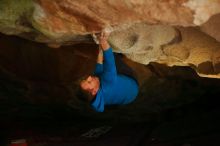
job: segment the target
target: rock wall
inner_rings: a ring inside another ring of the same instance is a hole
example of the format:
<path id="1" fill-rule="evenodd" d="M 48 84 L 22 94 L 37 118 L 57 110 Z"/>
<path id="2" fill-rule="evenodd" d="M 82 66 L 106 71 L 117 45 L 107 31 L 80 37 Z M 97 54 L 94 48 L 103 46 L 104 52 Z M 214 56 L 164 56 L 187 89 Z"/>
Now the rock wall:
<path id="1" fill-rule="evenodd" d="M 220 42 L 220 26 L 219 28 L 220 24 L 220 14 L 215 14 L 217 15 L 212 16 L 209 20 L 200 27 L 202 31 L 214 38 L 219 42 Z"/>
<path id="2" fill-rule="evenodd" d="M 18 1 L 10 0 L 2 0 L 0 3 L 0 32 L 9 35 L 16 35 L 37 42 L 45 43 L 52 48 L 58 48 L 63 45 L 69 45 L 77 43 L 94 43 L 90 34 L 95 32 L 99 32 L 104 29 L 113 32 L 110 41 L 116 52 L 122 52 L 129 58 L 137 62 L 144 64 L 148 64 L 151 62 L 156 62 L 166 64 L 170 66 L 178 65 L 183 66 L 189 66 L 193 68 L 202 76 L 219 78 L 219 44 L 195 28 L 183 28 L 180 26 L 199 26 L 202 31 L 219 40 L 219 33 L 218 29 L 220 8 L 220 0 L 214 0 L 210 1 L 204 0 L 160 0 L 156 1 L 148 0 L 98 0 L 94 1 L 84 0 L 79 1 L 73 0 L 22 0 Z M 20 55 L 29 54 L 39 54 L 34 51 L 37 51 L 45 55 L 52 55 L 47 53 L 48 48 L 44 51 L 32 48 Z M 32 57 L 28 57 L 24 62 L 29 61 L 33 61 Z M 35 55 L 34 58 L 43 57 L 40 55 Z M 39 62 L 34 64 L 40 66 Z M 37 45 L 37 47 L 44 48 L 44 47 Z M 58 57 L 60 52 L 56 52 Z M 66 57 L 70 58 L 71 54 Z M 183 39 L 181 43 L 181 36 Z M 61 67 L 60 69 L 66 70 Z"/>
<path id="3" fill-rule="evenodd" d="M 94 1 L 84 0 L 79 1 L 73 0 L 34 0 L 22 0 L 18 1 L 10 0 L 2 0 L 0 3 L 0 32 L 11 35 L 18 35 L 27 39 L 46 43 L 53 47 L 58 47 L 61 45 L 70 44 L 80 42 L 88 42 L 92 40 L 85 34 L 90 34 L 93 32 L 99 32 L 106 28 L 120 29 L 138 22 L 144 22 L 150 24 L 162 24 L 184 26 L 191 26 L 200 25 L 204 23 L 212 16 L 220 12 L 220 0 L 214 0 L 210 1 L 202 0 L 161 0 L 157 1 L 147 0 L 137 0 L 139 1 L 131 0 L 98 0 Z"/>
<path id="4" fill-rule="evenodd" d="M 214 39 L 207 35 L 203 33 L 197 28 L 190 27 L 186 28 L 178 27 L 180 28 L 174 28 L 169 26 L 159 25 L 137 24 L 133 26 L 123 30 L 116 31 L 112 33 L 109 40 L 113 47 L 114 51 L 123 53 L 132 60 L 142 64 L 148 64 L 151 62 L 156 62 L 168 65 L 169 66 L 189 66 L 196 70 L 199 75 L 206 77 L 220 78 L 219 58 L 220 54 L 220 43 Z"/>

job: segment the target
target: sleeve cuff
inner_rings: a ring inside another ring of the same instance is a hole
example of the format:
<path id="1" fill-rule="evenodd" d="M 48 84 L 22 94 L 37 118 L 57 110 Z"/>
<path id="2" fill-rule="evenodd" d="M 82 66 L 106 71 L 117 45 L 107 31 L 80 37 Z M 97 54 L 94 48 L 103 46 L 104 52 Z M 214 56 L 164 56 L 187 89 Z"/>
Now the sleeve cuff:
<path id="1" fill-rule="evenodd" d="M 111 47 L 107 49 L 108 50 L 103 51 L 103 55 L 106 56 L 107 55 L 108 57 L 108 53 L 109 55 L 112 51 L 112 48 Z"/>

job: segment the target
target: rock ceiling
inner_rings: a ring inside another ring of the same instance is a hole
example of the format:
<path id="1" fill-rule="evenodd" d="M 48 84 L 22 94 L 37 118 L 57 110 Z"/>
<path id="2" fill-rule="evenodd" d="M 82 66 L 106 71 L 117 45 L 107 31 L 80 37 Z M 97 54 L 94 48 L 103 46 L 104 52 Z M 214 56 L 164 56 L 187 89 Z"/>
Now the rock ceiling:
<path id="1" fill-rule="evenodd" d="M 23 0 L 18 1 L 10 0 L 2 0 L 0 3 L 0 32 L 7 35 L 16 35 L 34 41 L 47 44 L 49 47 L 56 48 L 65 45 L 70 45 L 78 43 L 93 43 L 91 34 L 95 32 L 99 32 L 104 29 L 112 32 L 109 41 L 113 47 L 114 51 L 121 52 L 134 61 L 144 64 L 148 64 L 151 62 L 156 62 L 172 66 L 189 66 L 194 69 L 201 76 L 215 78 L 220 78 L 220 32 L 219 28 L 220 20 L 220 0 L 160 0 L 156 1 L 148 0 L 79 0 Z"/>

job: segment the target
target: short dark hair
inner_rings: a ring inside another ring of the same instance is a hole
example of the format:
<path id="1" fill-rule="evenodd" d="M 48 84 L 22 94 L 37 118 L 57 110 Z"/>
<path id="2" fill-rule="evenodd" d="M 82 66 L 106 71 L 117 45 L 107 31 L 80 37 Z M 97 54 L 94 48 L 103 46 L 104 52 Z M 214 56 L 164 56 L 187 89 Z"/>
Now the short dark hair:
<path id="1" fill-rule="evenodd" d="M 77 85 L 78 87 L 77 88 L 76 95 L 78 99 L 82 101 L 87 102 L 90 100 L 88 99 L 92 99 L 93 95 L 92 97 L 91 93 L 81 88 L 81 82 L 87 79 L 90 75 L 86 75 L 82 77 L 77 81 Z"/>

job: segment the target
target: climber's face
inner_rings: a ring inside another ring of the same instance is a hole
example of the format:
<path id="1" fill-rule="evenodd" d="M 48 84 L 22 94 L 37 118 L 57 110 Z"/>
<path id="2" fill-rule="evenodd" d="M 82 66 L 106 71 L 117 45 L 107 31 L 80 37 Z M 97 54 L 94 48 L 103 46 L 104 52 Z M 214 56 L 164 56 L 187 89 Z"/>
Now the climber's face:
<path id="1" fill-rule="evenodd" d="M 88 76 L 86 79 L 81 81 L 80 85 L 82 89 L 88 92 L 93 96 L 94 96 L 96 95 L 98 91 L 100 86 L 100 82 L 98 77 L 94 76 Z"/>

